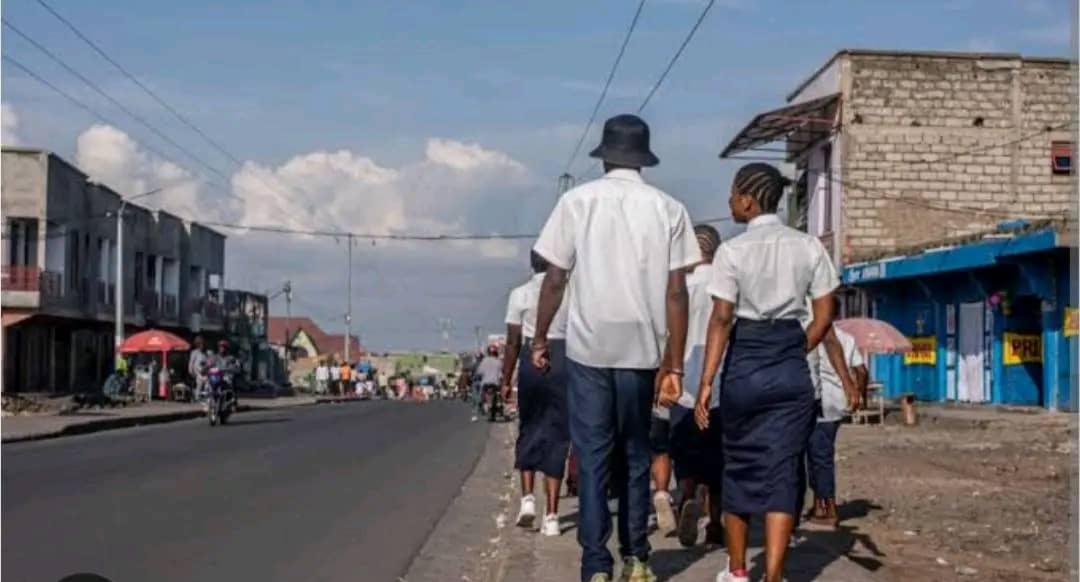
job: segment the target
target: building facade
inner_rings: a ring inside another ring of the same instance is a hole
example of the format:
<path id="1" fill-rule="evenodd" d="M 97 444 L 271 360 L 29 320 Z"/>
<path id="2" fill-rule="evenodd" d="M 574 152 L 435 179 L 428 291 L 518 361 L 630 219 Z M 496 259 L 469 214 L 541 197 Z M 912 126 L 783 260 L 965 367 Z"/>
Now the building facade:
<path id="1" fill-rule="evenodd" d="M 1077 213 L 1073 169 L 1076 110 L 1076 76 L 1073 64 L 1064 59 L 1024 57 L 1020 55 L 841 50 L 787 96 L 787 105 L 757 115 L 726 147 L 720 157 L 736 160 L 750 152 L 778 151 L 777 161 L 794 165 L 796 181 L 788 201 L 789 221 L 821 239 L 844 275 L 843 315 L 876 317 L 890 322 L 914 340 L 916 355 L 877 357 L 873 371 L 891 397 L 910 392 L 923 399 L 1021 404 L 1073 409 L 1077 403 L 1073 385 L 1075 340 L 1065 323 L 1077 304 L 1075 278 L 1065 257 L 1076 246 L 1075 223 L 1062 220 Z M 1014 346 L 1024 346 L 1027 356 L 1017 358 Z"/>
<path id="2" fill-rule="evenodd" d="M 0 192 L 3 227 L 2 287 L 4 391 L 51 391 L 98 390 L 113 366 L 117 257 L 117 215 L 122 203 L 122 196 L 103 185 L 89 181 L 86 174 L 54 154 L 43 150 L 4 147 L 2 153 L 2 181 Z M 123 211 L 123 309 L 126 334 L 148 327 L 163 328 L 189 338 L 200 332 L 219 333 L 223 328 L 220 288 L 224 273 L 225 235 L 162 211 L 126 204 Z"/>

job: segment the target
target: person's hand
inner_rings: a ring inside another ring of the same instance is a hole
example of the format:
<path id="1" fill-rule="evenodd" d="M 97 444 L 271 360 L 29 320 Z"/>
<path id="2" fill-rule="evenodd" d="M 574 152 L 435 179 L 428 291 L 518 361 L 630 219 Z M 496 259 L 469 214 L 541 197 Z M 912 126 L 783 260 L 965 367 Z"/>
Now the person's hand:
<path id="1" fill-rule="evenodd" d="M 502 387 L 502 398 L 504 402 L 508 402 L 510 398 L 512 391 L 512 386 L 508 384 Z"/>
<path id="2" fill-rule="evenodd" d="M 863 402 L 863 397 L 861 391 L 856 387 L 845 387 L 845 392 L 848 408 L 852 413 L 862 408 Z"/>
<path id="3" fill-rule="evenodd" d="M 654 400 L 655 404 L 665 407 L 670 407 L 678 401 L 682 394 L 683 389 L 682 382 L 682 374 L 677 371 L 666 369 L 661 369 L 657 374 L 654 389 Z"/>
<path id="4" fill-rule="evenodd" d="M 699 429 L 703 431 L 709 428 L 709 402 L 711 399 L 711 385 L 699 386 L 698 395 L 695 402 L 694 411 L 694 420 Z"/>
<path id="5" fill-rule="evenodd" d="M 696 424 L 700 430 L 704 431 L 709 428 L 709 412 L 707 403 L 698 401 L 695 405 L 694 412 L 694 419 Z"/>
<path id="6" fill-rule="evenodd" d="M 531 346 L 531 361 L 534 367 L 542 373 L 546 373 L 550 365 L 550 354 L 547 339 L 538 337 L 533 339 Z"/>

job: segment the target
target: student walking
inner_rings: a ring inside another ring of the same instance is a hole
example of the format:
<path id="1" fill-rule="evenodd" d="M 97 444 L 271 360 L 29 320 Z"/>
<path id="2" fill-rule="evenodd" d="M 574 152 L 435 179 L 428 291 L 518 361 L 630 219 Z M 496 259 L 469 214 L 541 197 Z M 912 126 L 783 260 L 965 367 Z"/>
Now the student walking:
<path id="1" fill-rule="evenodd" d="M 329 392 L 330 376 L 330 369 L 325 360 L 321 360 L 315 370 L 316 390 L 316 394 L 324 395 Z"/>
<path id="2" fill-rule="evenodd" d="M 728 205 L 736 222 L 748 224 L 745 232 L 721 244 L 714 261 L 714 272 L 708 291 L 715 301 L 709 324 L 705 363 L 694 418 L 703 429 L 710 427 L 708 404 L 722 356 L 726 358 L 720 400 L 723 460 L 722 505 L 729 564 L 717 577 L 718 582 L 747 582 L 746 550 L 750 515 L 765 515 L 765 582 L 781 582 L 786 553 L 799 505 L 800 484 L 799 467 L 815 418 L 815 396 L 806 353 L 815 349 L 830 328 L 834 313 L 833 292 L 839 283 L 830 258 L 818 238 L 785 226 L 775 212 L 788 181 L 774 166 L 754 162 L 741 168 L 735 176 Z M 807 297 L 812 298 L 812 316 L 807 309 Z M 802 321 L 810 320 L 804 332 Z"/>
<path id="3" fill-rule="evenodd" d="M 838 370 L 824 354 L 824 344 L 818 348 L 820 363 L 820 386 L 821 394 L 818 418 L 807 443 L 806 464 L 810 488 L 814 494 L 814 504 L 808 516 L 812 521 L 836 527 L 838 520 L 836 498 L 835 442 L 841 422 L 849 410 L 851 389 L 861 393 L 868 380 L 868 371 L 863 357 L 857 347 L 854 337 L 834 326 L 833 331 L 842 351 L 844 364 L 856 385 L 852 388 L 844 388 L 844 369 Z"/>
<path id="4" fill-rule="evenodd" d="M 520 470 L 522 494 L 517 522 L 520 527 L 531 528 L 536 515 L 534 490 L 536 472 L 543 473 L 546 504 L 540 532 L 546 536 L 557 536 L 561 534 L 558 516 L 558 504 L 561 484 L 569 448 L 569 422 L 567 416 L 565 358 L 566 310 L 561 306 L 548 333 L 550 360 L 548 372 L 543 375 L 527 361 L 535 334 L 537 304 L 548 264 L 535 250 L 529 257 L 534 274 L 528 282 L 512 290 L 509 297 L 506 320 L 507 328 L 506 354 L 503 360 L 502 383 L 505 400 L 509 398 L 514 373 L 520 359 L 517 400 L 519 429 L 515 450 L 515 469 Z"/>
<path id="5" fill-rule="evenodd" d="M 571 440 L 578 460 L 578 495 L 580 502 L 578 540 L 582 548 L 581 579 L 587 582 L 610 581 L 614 562 L 606 546 L 613 529 L 607 502 L 609 484 L 617 485 L 619 553 L 623 560 L 622 580 L 648 582 L 656 579 L 647 564 L 650 551 L 648 535 L 651 408 L 657 395 L 666 407 L 680 397 L 687 318 L 686 267 L 701 261 L 689 217 L 683 205 L 643 180 L 640 168 L 655 166 L 660 160 L 649 149 L 649 127 L 634 115 L 620 115 L 605 121 L 601 145 L 589 154 L 604 161 L 605 176 L 567 191 L 559 200 L 533 249 L 549 262 L 539 298 L 536 334 L 532 343 L 532 364 L 545 372 L 552 364 L 549 332 L 568 285 L 566 359 Z"/>

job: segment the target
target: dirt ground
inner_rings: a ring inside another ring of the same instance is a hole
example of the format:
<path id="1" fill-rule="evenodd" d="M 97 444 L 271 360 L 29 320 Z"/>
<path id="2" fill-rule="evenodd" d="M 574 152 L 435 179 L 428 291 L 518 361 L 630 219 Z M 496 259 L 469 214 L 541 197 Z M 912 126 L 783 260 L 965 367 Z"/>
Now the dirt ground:
<path id="1" fill-rule="evenodd" d="M 842 522 L 837 531 L 815 531 L 808 534 L 878 573 L 883 579 L 898 582 L 923 581 L 1038 582 L 1070 580 L 1069 542 L 1070 478 L 1076 456 L 1075 416 L 1065 414 L 1000 411 L 989 408 L 937 407 L 922 410 L 918 427 L 897 426 L 899 414 L 893 414 L 885 426 L 842 426 L 838 446 L 838 490 Z"/>

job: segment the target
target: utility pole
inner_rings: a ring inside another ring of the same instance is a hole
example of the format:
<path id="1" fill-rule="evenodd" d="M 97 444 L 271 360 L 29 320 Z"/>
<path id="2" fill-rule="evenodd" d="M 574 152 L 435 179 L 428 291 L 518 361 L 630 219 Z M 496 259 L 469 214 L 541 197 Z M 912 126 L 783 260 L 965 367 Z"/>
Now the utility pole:
<path id="1" fill-rule="evenodd" d="M 286 303 L 286 317 L 285 340 L 285 365 L 286 379 L 288 379 L 289 370 L 289 366 L 291 359 L 290 331 L 291 327 L 291 305 L 292 293 L 291 280 L 287 280 L 283 287 Z"/>
<path id="2" fill-rule="evenodd" d="M 120 200 L 120 206 L 117 210 L 117 277 L 113 284 L 116 289 L 116 297 L 112 297 L 117 302 L 116 321 L 113 327 L 113 354 L 112 367 L 116 368 L 120 355 L 120 348 L 124 342 L 124 210 L 129 202 L 152 194 L 156 194 L 163 189 L 155 188 L 149 191 L 126 198 Z M 155 380 L 151 378 L 149 398 L 153 399 L 153 384 Z"/>
<path id="3" fill-rule="evenodd" d="M 483 347 L 481 339 L 482 327 L 480 326 L 474 326 L 475 339 L 478 352 L 482 351 Z"/>
<path id="4" fill-rule="evenodd" d="M 565 173 L 560 175 L 558 179 L 557 192 L 557 196 L 560 196 L 574 186 L 574 178 L 569 173 Z"/>
<path id="5" fill-rule="evenodd" d="M 347 271 L 348 275 L 347 286 L 347 312 L 345 317 L 346 329 L 344 352 L 344 358 L 346 363 L 350 362 L 351 327 L 352 315 L 352 258 L 353 236 L 350 232 L 347 237 L 348 253 L 348 264 Z"/>
<path id="6" fill-rule="evenodd" d="M 443 346 L 444 352 L 449 353 L 450 351 L 450 334 L 452 327 L 452 320 L 448 318 L 440 318 L 438 322 L 443 341 Z"/>

